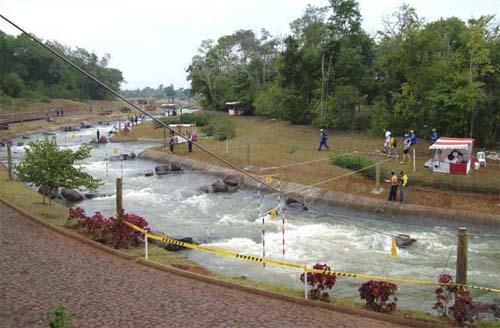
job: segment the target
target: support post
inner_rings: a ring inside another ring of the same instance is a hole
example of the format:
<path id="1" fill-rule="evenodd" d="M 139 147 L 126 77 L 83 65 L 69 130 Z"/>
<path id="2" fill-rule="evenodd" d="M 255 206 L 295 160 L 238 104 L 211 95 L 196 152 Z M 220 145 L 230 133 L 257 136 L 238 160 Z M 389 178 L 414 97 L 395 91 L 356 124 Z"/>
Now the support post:
<path id="1" fill-rule="evenodd" d="M 229 135 L 226 135 L 226 155 L 230 154 L 229 153 Z"/>
<path id="2" fill-rule="evenodd" d="M 467 228 L 459 227 L 457 234 L 457 250 L 456 273 L 456 284 L 467 284 L 467 261 L 468 245 Z"/>
<path id="3" fill-rule="evenodd" d="M 375 187 L 372 191 L 372 193 L 376 194 L 380 194 L 383 190 L 380 185 L 380 163 L 376 163 L 375 170 L 376 170 L 375 183 Z"/>
<path id="4" fill-rule="evenodd" d="M 163 148 L 166 149 L 167 149 L 167 129 L 165 128 L 163 128 Z"/>
<path id="5" fill-rule="evenodd" d="M 147 229 L 144 236 L 145 246 L 145 259 L 147 262 L 148 258 L 148 231 Z"/>
<path id="6" fill-rule="evenodd" d="M 247 163 L 246 167 L 249 168 L 250 168 L 250 144 L 248 140 L 247 139 L 246 150 L 246 163 Z"/>
<path id="7" fill-rule="evenodd" d="M 304 268 L 304 294 L 306 301 L 308 298 L 308 290 L 307 273 L 307 265 L 305 265 Z"/>
<path id="8" fill-rule="evenodd" d="M 11 145 L 11 141 L 7 142 L 7 158 L 8 164 L 7 162 L 8 168 L 8 176 L 11 181 L 12 179 L 12 162 Z"/>
<path id="9" fill-rule="evenodd" d="M 121 220 L 119 214 L 123 208 L 122 185 L 122 178 L 117 178 L 116 181 L 116 222 L 115 220 L 116 227 L 115 232 L 116 230 L 116 234 L 114 237 L 114 248 L 118 249 L 120 246 L 120 241 L 119 236 L 122 228 L 121 225 Z"/>
<path id="10" fill-rule="evenodd" d="M 416 156 L 415 145 L 413 148 L 413 171 L 415 174 L 416 170 Z"/>

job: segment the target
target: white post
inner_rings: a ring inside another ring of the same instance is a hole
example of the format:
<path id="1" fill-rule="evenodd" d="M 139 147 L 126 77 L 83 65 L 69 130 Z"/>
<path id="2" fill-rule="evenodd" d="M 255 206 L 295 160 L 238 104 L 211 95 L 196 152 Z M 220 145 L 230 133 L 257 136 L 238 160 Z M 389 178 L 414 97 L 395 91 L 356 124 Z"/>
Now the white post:
<path id="1" fill-rule="evenodd" d="M 415 147 L 413 147 L 413 171 L 415 174 L 416 170 L 416 154 Z"/>
<path id="2" fill-rule="evenodd" d="M 226 136 L 226 155 L 230 154 L 229 153 L 229 139 L 227 134 Z"/>
<path id="3" fill-rule="evenodd" d="M 146 229 L 145 236 L 145 260 L 148 260 L 148 233 Z"/>
<path id="4" fill-rule="evenodd" d="M 308 295 L 307 278 L 307 265 L 305 265 L 304 268 L 304 295 L 306 300 L 308 299 Z"/>

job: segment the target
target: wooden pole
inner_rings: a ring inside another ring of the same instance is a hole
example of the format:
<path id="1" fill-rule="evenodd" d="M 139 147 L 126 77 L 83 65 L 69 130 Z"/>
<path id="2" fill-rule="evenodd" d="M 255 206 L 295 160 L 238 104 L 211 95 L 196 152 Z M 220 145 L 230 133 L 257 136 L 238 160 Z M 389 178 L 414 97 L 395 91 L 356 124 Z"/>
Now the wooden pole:
<path id="1" fill-rule="evenodd" d="M 122 190 L 123 192 L 122 178 L 117 178 L 116 181 L 116 222 L 115 220 L 116 227 L 115 232 L 116 230 L 116 234 L 114 237 L 114 248 L 118 249 L 120 246 L 120 240 L 121 224 L 121 220 L 119 215 L 120 213 L 123 209 L 123 199 L 122 194 L 123 196 Z"/>
<path id="2" fill-rule="evenodd" d="M 416 170 L 416 156 L 415 145 L 413 148 L 413 171 L 415 174 Z"/>
<path id="3" fill-rule="evenodd" d="M 468 245 L 467 228 L 459 227 L 457 235 L 457 250 L 456 273 L 456 284 L 467 284 L 467 261 Z"/>
<path id="4" fill-rule="evenodd" d="M 376 163 L 375 169 L 376 171 L 375 183 L 375 187 L 372 191 L 372 193 L 376 194 L 380 194 L 383 190 L 380 185 L 380 163 Z"/>
<path id="5" fill-rule="evenodd" d="M 247 167 L 250 168 L 250 144 L 247 140 L 246 149 L 247 147 L 246 152 L 246 157 Z"/>
<path id="6" fill-rule="evenodd" d="M 10 180 L 12 180 L 12 163 L 11 146 L 11 141 L 7 142 L 7 151 L 8 169 L 8 175 Z"/>
<path id="7" fill-rule="evenodd" d="M 163 148 L 166 149 L 167 149 L 167 129 L 165 128 L 163 128 Z"/>

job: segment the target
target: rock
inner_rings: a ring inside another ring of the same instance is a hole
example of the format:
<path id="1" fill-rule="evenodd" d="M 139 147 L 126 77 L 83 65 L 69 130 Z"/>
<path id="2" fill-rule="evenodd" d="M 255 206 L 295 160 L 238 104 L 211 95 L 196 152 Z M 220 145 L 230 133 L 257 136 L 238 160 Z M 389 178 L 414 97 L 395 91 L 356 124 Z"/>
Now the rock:
<path id="1" fill-rule="evenodd" d="M 159 165 L 155 167 L 155 173 L 158 175 L 162 175 L 167 174 L 171 172 L 171 166 L 169 164 L 165 164 L 163 165 Z"/>
<path id="2" fill-rule="evenodd" d="M 402 248 L 406 248 L 406 247 L 411 245 L 417 241 L 417 240 L 412 238 L 408 235 L 402 234 L 398 234 L 396 237 L 396 243 L 397 247 Z"/>
<path id="3" fill-rule="evenodd" d="M 238 187 L 241 185 L 242 181 L 242 177 L 238 175 L 231 175 L 224 178 L 223 183 L 224 183 L 229 186 Z"/>
<path id="4" fill-rule="evenodd" d="M 22 142 L 18 142 L 16 145 L 19 147 L 24 146 L 24 143 Z"/>
<path id="5" fill-rule="evenodd" d="M 52 199 L 58 198 L 59 194 L 57 188 L 55 189 L 50 190 L 50 188 L 46 186 L 40 186 L 38 190 L 39 193 L 48 197 Z"/>
<path id="6" fill-rule="evenodd" d="M 9 125 L 7 124 L 0 124 L 0 130 L 9 130 Z"/>
<path id="7" fill-rule="evenodd" d="M 211 186 L 205 185 L 206 186 L 202 186 L 197 189 L 198 192 L 203 193 L 210 193 L 212 190 Z"/>
<path id="8" fill-rule="evenodd" d="M 83 129 L 92 128 L 92 125 L 89 124 L 85 122 L 81 122 L 80 124 L 80 128 L 85 128 Z"/>
<path id="9" fill-rule="evenodd" d="M 147 171 L 146 170 L 144 176 L 148 177 L 153 176 L 154 176 L 154 171 L 150 170 Z"/>
<path id="10" fill-rule="evenodd" d="M 182 250 L 187 248 L 180 246 L 172 244 L 164 243 L 162 243 L 162 244 L 160 247 L 166 250 L 171 251 L 177 251 Z M 182 242 L 190 243 L 193 243 L 193 239 L 190 237 L 187 237 L 183 238 L 171 238 Z"/>
<path id="11" fill-rule="evenodd" d="M 61 191 L 62 196 L 67 200 L 71 202 L 77 202 L 81 201 L 85 199 L 85 196 L 78 191 L 73 189 L 69 189 L 63 188 Z"/>
<path id="12" fill-rule="evenodd" d="M 22 139 L 30 139 L 30 136 L 22 136 Z"/>
<path id="13" fill-rule="evenodd" d="M 288 205 L 296 203 L 301 204 L 299 201 L 291 197 L 287 197 L 289 198 L 286 198 L 286 205 Z"/>
<path id="14" fill-rule="evenodd" d="M 170 164 L 171 170 L 171 171 L 175 172 L 182 171 L 182 167 L 179 166 L 175 164 Z"/>
<path id="15" fill-rule="evenodd" d="M 46 136 L 53 136 L 56 134 L 53 132 L 44 132 L 43 135 Z"/>
<path id="16" fill-rule="evenodd" d="M 225 183 L 218 181 L 218 182 L 211 184 L 211 186 L 213 190 L 214 193 L 217 193 L 228 192 L 228 185 L 225 184 Z"/>
<path id="17" fill-rule="evenodd" d="M 104 136 L 100 136 L 98 143 L 101 144 L 106 144 L 108 141 L 106 137 Z"/>
<path id="18" fill-rule="evenodd" d="M 123 160 L 128 160 L 130 159 L 130 155 L 128 154 L 120 154 L 120 159 Z"/>
<path id="19" fill-rule="evenodd" d="M 91 199 L 99 197 L 97 196 L 99 195 L 95 192 L 87 192 L 89 193 L 85 193 L 84 195 L 86 199 Z"/>
<path id="20" fill-rule="evenodd" d="M 237 191 L 238 191 L 239 187 L 237 186 L 233 186 L 227 185 L 228 189 L 229 194 L 230 193 L 233 193 Z"/>

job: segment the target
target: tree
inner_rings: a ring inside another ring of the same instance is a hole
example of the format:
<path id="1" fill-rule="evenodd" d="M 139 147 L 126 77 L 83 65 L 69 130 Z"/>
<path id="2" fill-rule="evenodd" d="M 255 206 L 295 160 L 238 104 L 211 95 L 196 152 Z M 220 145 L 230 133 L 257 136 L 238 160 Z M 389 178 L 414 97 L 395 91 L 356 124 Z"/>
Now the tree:
<path id="1" fill-rule="evenodd" d="M 65 188 L 86 188 L 90 190 L 96 190 L 101 184 L 100 180 L 95 179 L 74 165 L 78 162 L 90 157 L 91 146 L 87 145 L 82 145 L 78 150 L 74 151 L 69 149 L 63 150 L 59 149 L 55 138 L 45 138 L 40 140 L 30 142 L 26 148 L 25 146 L 26 154 L 22 161 L 16 166 L 15 170 L 18 177 L 21 181 L 30 183 L 37 187 L 45 187 L 50 191 L 60 187 Z M 42 200 L 45 204 L 45 195 Z"/>

